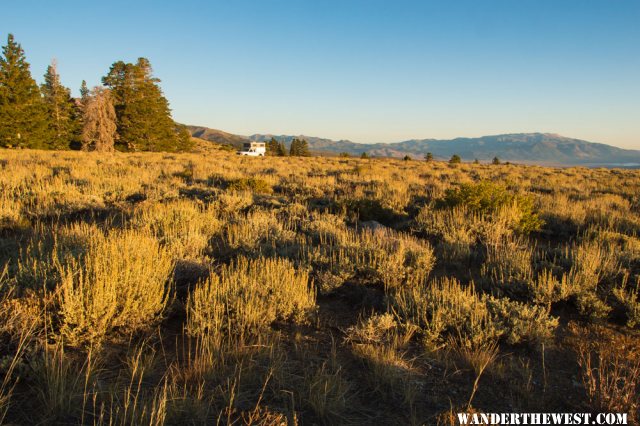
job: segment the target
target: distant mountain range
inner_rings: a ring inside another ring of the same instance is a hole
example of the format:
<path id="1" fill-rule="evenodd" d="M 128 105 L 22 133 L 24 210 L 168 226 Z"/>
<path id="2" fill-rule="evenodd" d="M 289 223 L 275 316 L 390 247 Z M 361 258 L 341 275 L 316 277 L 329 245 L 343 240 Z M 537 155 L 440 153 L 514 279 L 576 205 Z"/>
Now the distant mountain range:
<path id="1" fill-rule="evenodd" d="M 640 151 L 623 149 L 600 143 L 596 143 L 547 133 L 528 133 L 508 134 L 470 138 L 457 138 L 449 140 L 425 139 L 416 139 L 393 143 L 379 143 L 363 144 L 345 140 L 336 140 L 300 135 L 296 136 L 286 135 L 256 134 L 249 136 L 241 136 L 199 126 L 188 126 L 193 136 L 213 142 L 233 145 L 239 148 L 245 141 L 267 141 L 273 137 L 289 146 L 293 138 L 303 138 L 307 140 L 312 151 L 329 154 L 347 153 L 351 155 L 359 155 L 366 151 L 370 156 L 391 157 L 403 157 L 407 155 L 417 159 L 422 159 L 427 152 L 431 152 L 436 159 L 448 159 L 454 154 L 460 155 L 464 161 L 488 161 L 496 156 L 503 161 L 557 165 L 570 165 L 640 167 Z"/>

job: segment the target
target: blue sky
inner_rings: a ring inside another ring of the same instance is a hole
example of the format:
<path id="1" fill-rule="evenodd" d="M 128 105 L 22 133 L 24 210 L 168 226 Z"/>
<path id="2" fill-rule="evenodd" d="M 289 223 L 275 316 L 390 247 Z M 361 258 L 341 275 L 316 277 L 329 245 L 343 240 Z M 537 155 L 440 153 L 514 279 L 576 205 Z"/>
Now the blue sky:
<path id="1" fill-rule="evenodd" d="M 40 82 L 49 60 L 56 57 L 63 82 L 76 93 L 82 79 L 95 86 L 115 60 L 133 61 L 140 56 L 149 58 L 178 121 L 217 128 L 239 134 L 265 133 L 309 135 L 366 142 L 387 142 L 418 138 L 448 138 L 518 132 L 548 132 L 640 150 L 640 0 L 588 0 L 350 1 L 311 0 L 201 1 L 34 1 L 3 1 L 0 7 L 0 34 L 3 46 L 10 31 L 25 50 L 35 78 Z"/>

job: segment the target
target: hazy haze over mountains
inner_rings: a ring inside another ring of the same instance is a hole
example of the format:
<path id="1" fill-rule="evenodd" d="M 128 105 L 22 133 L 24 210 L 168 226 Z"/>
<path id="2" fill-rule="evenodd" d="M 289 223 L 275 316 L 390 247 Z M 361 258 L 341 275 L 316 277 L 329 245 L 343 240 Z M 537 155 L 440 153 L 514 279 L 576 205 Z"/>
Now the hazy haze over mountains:
<path id="1" fill-rule="evenodd" d="M 188 126 L 193 136 L 218 143 L 223 143 L 239 146 L 246 140 L 265 141 L 273 137 L 289 146 L 293 137 L 304 138 L 309 142 L 310 149 L 314 151 L 335 154 L 345 152 L 355 156 L 365 152 L 372 156 L 401 157 L 408 155 L 417 159 L 430 152 L 438 159 L 447 159 L 454 154 L 460 155 L 464 161 L 480 160 L 487 161 L 496 156 L 505 161 L 547 164 L 568 165 L 620 166 L 618 165 L 640 166 L 640 151 L 623 149 L 604 144 L 585 141 L 548 133 L 523 133 L 486 136 L 474 138 L 457 138 L 449 140 L 425 139 L 416 139 L 392 143 L 371 143 L 365 144 L 342 140 L 337 141 L 323 138 L 300 135 L 296 136 L 288 135 L 256 134 L 249 136 L 240 136 L 200 126 Z"/>

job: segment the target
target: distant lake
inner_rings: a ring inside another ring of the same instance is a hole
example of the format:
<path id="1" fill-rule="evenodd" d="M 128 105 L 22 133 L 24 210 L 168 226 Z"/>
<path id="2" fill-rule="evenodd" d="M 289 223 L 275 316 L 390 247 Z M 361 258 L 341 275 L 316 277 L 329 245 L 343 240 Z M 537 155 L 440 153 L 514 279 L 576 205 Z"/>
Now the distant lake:
<path id="1" fill-rule="evenodd" d="M 635 169 L 640 168 L 640 163 L 586 163 L 585 166 L 595 168 L 599 167 L 610 168 L 626 168 Z"/>

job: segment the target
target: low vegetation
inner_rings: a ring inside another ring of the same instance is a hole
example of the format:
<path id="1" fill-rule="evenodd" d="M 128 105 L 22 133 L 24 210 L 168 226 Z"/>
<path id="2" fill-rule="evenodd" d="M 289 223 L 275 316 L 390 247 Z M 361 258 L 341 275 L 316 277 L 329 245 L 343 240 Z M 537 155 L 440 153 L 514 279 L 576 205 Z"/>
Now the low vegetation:
<path id="1" fill-rule="evenodd" d="M 247 158 L 200 144 L 200 153 L 145 153 L 3 150 L 0 155 L 0 421 L 13 424 L 432 424 L 449 422 L 456 411 L 529 412 L 621 411 L 638 422 L 640 292 L 640 175 L 637 171 L 575 168 L 559 169 L 494 163 L 490 165 L 435 161 L 409 161 L 345 157 L 327 158 L 283 157 Z"/>

